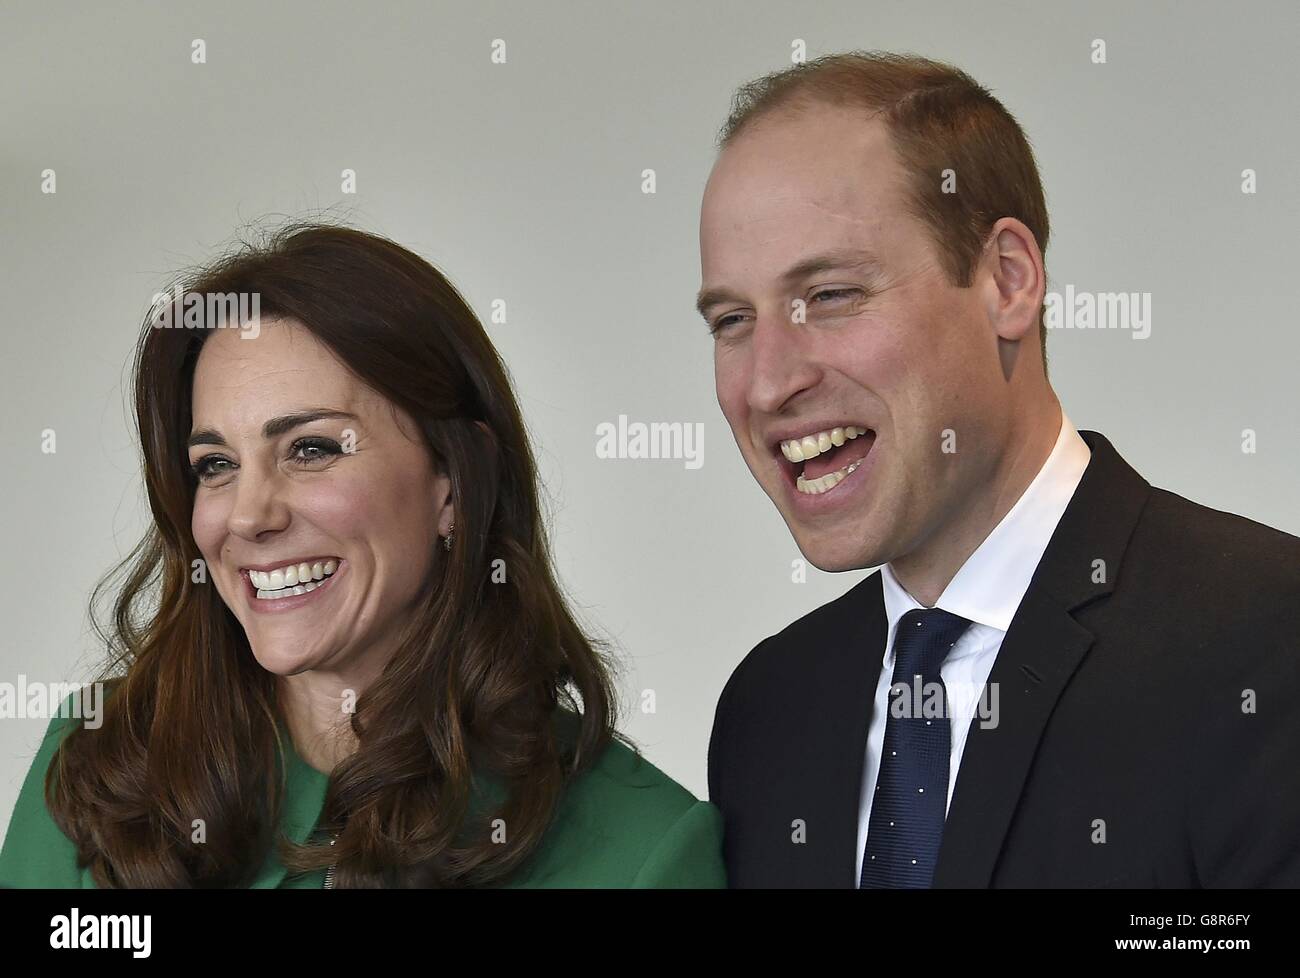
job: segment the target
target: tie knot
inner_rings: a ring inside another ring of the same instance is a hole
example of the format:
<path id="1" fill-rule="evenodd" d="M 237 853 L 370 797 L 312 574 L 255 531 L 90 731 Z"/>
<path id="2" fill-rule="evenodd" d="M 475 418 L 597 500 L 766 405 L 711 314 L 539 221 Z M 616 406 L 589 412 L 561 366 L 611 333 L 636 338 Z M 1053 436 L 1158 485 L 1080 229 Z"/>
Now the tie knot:
<path id="1" fill-rule="evenodd" d="M 895 676 L 907 677 L 918 675 L 929 678 L 937 676 L 942 663 L 964 631 L 971 624 L 969 620 L 938 608 L 932 609 L 915 609 L 904 614 L 900 620 L 894 640 L 895 658 Z"/>

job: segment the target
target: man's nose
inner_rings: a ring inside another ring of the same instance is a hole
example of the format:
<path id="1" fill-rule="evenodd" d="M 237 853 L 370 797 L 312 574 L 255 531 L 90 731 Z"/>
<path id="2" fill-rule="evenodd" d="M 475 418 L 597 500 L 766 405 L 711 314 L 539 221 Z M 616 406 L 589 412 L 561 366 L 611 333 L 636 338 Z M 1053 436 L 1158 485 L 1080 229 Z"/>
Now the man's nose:
<path id="1" fill-rule="evenodd" d="M 751 336 L 751 368 L 748 403 L 751 410 L 775 414 L 792 398 L 816 384 L 820 373 L 811 356 L 806 325 L 795 321 L 791 310 L 779 308 L 758 315 Z"/>
<path id="2" fill-rule="evenodd" d="M 285 481 L 276 470 L 262 471 L 250 466 L 240 469 L 234 489 L 234 504 L 228 518 L 228 529 L 233 534 L 251 541 L 257 541 L 267 533 L 282 530 L 288 525 L 289 517 Z"/>

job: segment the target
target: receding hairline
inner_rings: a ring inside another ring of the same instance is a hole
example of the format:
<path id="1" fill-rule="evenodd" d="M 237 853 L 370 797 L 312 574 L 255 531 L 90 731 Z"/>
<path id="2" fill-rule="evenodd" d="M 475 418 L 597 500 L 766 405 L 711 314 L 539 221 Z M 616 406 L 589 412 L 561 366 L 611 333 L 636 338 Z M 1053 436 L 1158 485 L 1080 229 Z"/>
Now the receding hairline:
<path id="1" fill-rule="evenodd" d="M 823 108 L 842 111 L 855 117 L 861 123 L 881 122 L 885 132 L 893 136 L 888 115 L 891 105 L 873 106 L 816 89 L 810 80 L 801 84 L 799 88 L 783 94 L 775 103 L 753 108 L 733 126 L 728 125 L 719 133 L 717 149 L 722 152 L 743 136 L 758 130 L 765 130 L 798 120 L 814 110 Z"/>

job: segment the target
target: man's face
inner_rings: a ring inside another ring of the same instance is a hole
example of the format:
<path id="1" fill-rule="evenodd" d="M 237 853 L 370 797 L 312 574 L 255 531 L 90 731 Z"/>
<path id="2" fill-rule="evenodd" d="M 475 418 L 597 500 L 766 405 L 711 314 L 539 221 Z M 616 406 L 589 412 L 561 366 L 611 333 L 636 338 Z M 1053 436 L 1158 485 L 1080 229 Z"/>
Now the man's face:
<path id="1" fill-rule="evenodd" d="M 739 136 L 720 154 L 705 190 L 701 219 L 702 313 L 713 328 L 717 399 L 750 470 L 780 511 L 803 554 L 819 569 L 834 571 L 875 566 L 906 555 L 922 545 L 973 500 L 992 473 L 1008 420 L 996 334 L 983 300 L 987 288 L 949 285 L 926 227 L 905 211 L 905 179 L 884 124 L 852 109 L 816 106 L 765 118 Z"/>

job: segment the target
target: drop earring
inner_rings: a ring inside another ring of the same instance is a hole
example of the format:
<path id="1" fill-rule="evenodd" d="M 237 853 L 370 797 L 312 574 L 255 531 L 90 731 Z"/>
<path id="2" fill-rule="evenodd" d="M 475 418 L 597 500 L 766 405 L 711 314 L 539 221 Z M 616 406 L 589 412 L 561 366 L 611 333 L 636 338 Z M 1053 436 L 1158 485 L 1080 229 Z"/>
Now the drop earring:
<path id="1" fill-rule="evenodd" d="M 455 526 L 453 521 L 449 526 L 448 534 L 443 538 L 443 544 L 445 551 L 450 552 L 452 548 L 452 536 Z"/>

